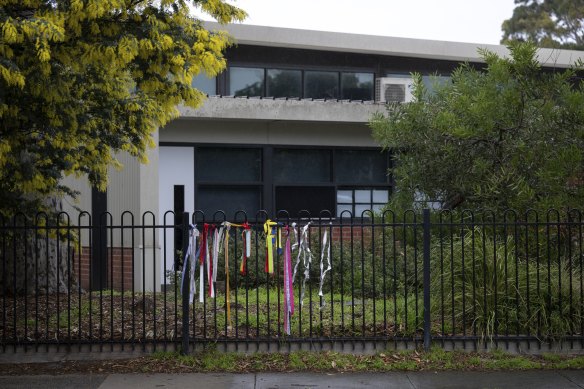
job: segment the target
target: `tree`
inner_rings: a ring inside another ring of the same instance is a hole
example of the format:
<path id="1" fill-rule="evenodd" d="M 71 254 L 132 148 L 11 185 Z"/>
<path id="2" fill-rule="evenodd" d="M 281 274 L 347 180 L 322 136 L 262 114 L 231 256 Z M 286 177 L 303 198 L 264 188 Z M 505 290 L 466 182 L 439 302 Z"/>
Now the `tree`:
<path id="1" fill-rule="evenodd" d="M 376 114 L 370 122 L 376 140 L 383 146 L 392 150 L 394 161 L 393 175 L 397 188 L 391 200 L 392 209 L 411 208 L 416 201 L 427 207 L 429 201 L 439 202 L 441 207 L 451 209 L 458 208 L 503 210 L 510 208 L 521 210 L 532 208 L 581 208 L 584 201 L 584 88 L 577 75 L 582 68 L 582 63 L 568 70 L 543 70 L 537 61 L 535 45 L 527 43 L 517 43 L 510 46 L 510 58 L 502 58 L 489 51 L 480 51 L 487 66 L 482 71 L 465 63 L 454 71 L 450 83 L 437 83 L 432 93 L 428 93 L 417 74 L 414 88 L 415 102 L 388 106 L 387 114 Z"/>
<path id="2" fill-rule="evenodd" d="M 584 0 L 515 0 L 516 7 L 511 18 L 504 21 L 502 26 L 503 36 L 501 43 L 506 44 L 512 41 L 531 41 L 542 47 L 584 50 Z"/>
<path id="3" fill-rule="evenodd" d="M 0 0 L 0 226 L 12 217 L 14 224 L 24 223 L 25 218 L 17 214 L 45 211 L 54 217 L 59 205 L 58 198 L 64 194 L 75 195 L 61 183 L 66 175 L 87 176 L 92 184 L 102 189 L 106 187 L 108 166 L 122 167 L 115 157 L 116 153 L 124 151 L 144 161 L 147 148 L 154 146 L 152 134 L 159 128 L 178 115 L 177 105 L 196 107 L 202 103 L 203 94 L 190 86 L 192 78 L 202 72 L 212 76 L 226 67 L 223 51 L 231 42 L 226 33 L 207 31 L 200 21 L 190 15 L 190 6 L 196 6 L 223 24 L 245 18 L 245 12 L 221 0 Z M 36 275 L 47 293 L 67 290 L 64 278 L 69 262 L 58 258 L 70 258 L 64 244 L 60 246 L 58 233 L 38 245 L 33 244 L 34 239 L 20 236 L 15 231 L 11 237 L 3 228 L 1 240 L 10 243 L 0 248 L 0 257 L 3 261 L 2 280 L 14 280 L 14 286 L 3 285 L 2 290 L 20 293 L 34 288 L 34 282 L 25 282 Z M 32 254 L 39 260 L 33 263 L 24 259 Z M 48 218 L 40 219 L 48 224 Z"/>
<path id="4" fill-rule="evenodd" d="M 47 197 L 71 192 L 61 184 L 63 176 L 86 174 L 93 185 L 105 189 L 109 165 L 121 166 L 114 156 L 117 151 L 126 151 L 144 161 L 147 148 L 153 146 L 153 132 L 178 115 L 177 107 L 180 103 L 195 108 L 202 103 L 203 94 L 190 86 L 192 78 L 201 72 L 214 76 L 226 66 L 223 52 L 229 43 L 227 34 L 206 31 L 200 21 L 190 16 L 189 5 L 194 5 L 223 23 L 240 20 L 246 16 L 243 11 L 221 0 L 164 0 L 0 0 L 0 214 L 9 215 L 18 210 L 42 210 Z"/>

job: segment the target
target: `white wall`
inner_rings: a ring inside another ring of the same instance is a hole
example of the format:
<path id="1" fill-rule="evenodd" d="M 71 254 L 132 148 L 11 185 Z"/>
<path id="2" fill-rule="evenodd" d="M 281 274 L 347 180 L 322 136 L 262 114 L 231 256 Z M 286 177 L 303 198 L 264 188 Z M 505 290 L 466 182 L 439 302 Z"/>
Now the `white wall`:
<path id="1" fill-rule="evenodd" d="M 172 211 L 174 206 L 174 185 L 184 185 L 185 191 L 184 196 L 185 200 L 184 209 L 192 215 L 194 211 L 194 152 L 192 147 L 163 147 L 159 147 L 159 219 L 161 224 L 174 225 L 174 220 L 173 215 L 168 213 L 165 220 L 164 215 L 167 211 Z M 166 229 L 166 237 L 164 231 L 161 231 L 160 240 L 161 244 L 166 238 L 166 246 L 161 263 L 163 274 L 168 270 L 172 270 L 174 258 L 173 251 L 174 233 L 173 229 Z M 166 265 L 164 262 L 164 254 L 166 257 Z"/>

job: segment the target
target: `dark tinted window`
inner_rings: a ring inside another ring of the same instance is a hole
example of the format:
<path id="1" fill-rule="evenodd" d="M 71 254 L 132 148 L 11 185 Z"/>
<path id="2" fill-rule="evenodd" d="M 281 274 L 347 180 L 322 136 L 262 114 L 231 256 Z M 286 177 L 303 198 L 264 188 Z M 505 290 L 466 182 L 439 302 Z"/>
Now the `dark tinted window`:
<path id="1" fill-rule="evenodd" d="M 267 90 L 266 95 L 272 97 L 301 97 L 302 80 L 301 71 L 299 70 L 290 70 L 268 69 L 267 72 Z"/>
<path id="2" fill-rule="evenodd" d="M 197 208 L 205 212 L 205 219 L 212 220 L 214 212 L 221 210 L 225 212 L 227 219 L 233 219 L 236 211 L 243 210 L 247 212 L 249 216 L 253 217 L 258 210 L 261 209 L 261 202 L 260 189 L 256 187 L 207 187 L 206 186 L 198 188 L 198 195 L 196 199 L 197 204 Z M 215 220 L 222 220 L 222 215 L 217 215 Z"/>
<path id="3" fill-rule="evenodd" d="M 336 150 L 335 169 L 336 181 L 342 183 L 369 184 L 380 184 L 388 182 L 388 167 L 387 154 L 378 151 L 362 150 Z"/>
<path id="4" fill-rule="evenodd" d="M 335 72 L 321 71 L 305 71 L 305 97 L 318 99 L 325 98 L 330 98 L 335 99 L 339 97 L 338 85 L 339 81 L 338 79 L 339 73 Z"/>
<path id="5" fill-rule="evenodd" d="M 280 186 L 275 189 L 276 211 L 283 210 L 288 211 L 291 217 L 303 216 L 307 216 L 306 213 L 299 214 L 301 210 L 305 210 L 309 211 L 311 217 L 319 217 L 321 210 L 329 210 L 334 217 L 335 209 L 335 191 L 334 187 L 304 187 Z"/>
<path id="6" fill-rule="evenodd" d="M 275 182 L 302 183 L 331 182 L 331 155 L 329 150 L 314 150 L 308 149 L 304 150 L 300 149 L 275 149 L 273 157 L 273 176 Z"/>
<path id="7" fill-rule="evenodd" d="M 360 100 L 373 100 L 373 94 L 374 90 L 373 85 L 374 81 L 374 77 L 372 73 L 341 73 L 341 99 Z"/>
<path id="8" fill-rule="evenodd" d="M 261 180 L 261 149 L 227 148 L 216 148 L 199 148 L 196 153 L 196 163 L 195 174 L 198 181 L 209 182 L 256 182 Z"/>
<path id="9" fill-rule="evenodd" d="M 231 67 L 229 73 L 229 94 L 236 96 L 263 96 L 264 80 L 264 69 L 258 68 L 253 68 Z"/>

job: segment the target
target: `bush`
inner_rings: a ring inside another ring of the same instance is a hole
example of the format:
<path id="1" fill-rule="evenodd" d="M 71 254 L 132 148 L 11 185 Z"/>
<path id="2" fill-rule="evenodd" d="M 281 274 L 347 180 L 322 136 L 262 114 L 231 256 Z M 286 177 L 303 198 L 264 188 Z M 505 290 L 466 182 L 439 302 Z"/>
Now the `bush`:
<path id="1" fill-rule="evenodd" d="M 446 332 L 461 333 L 464 325 L 468 332 L 476 332 L 486 337 L 505 334 L 535 335 L 541 338 L 560 338 L 566 334 L 572 334 L 578 331 L 584 320 L 583 313 L 581 259 L 579 255 L 550 256 L 546 249 L 548 242 L 539 240 L 539 256 L 531 254 L 528 258 L 515 236 L 494 238 L 478 227 L 459 235 L 440 240 L 434 239 L 431 246 L 431 286 L 433 323 L 439 322 Z"/>

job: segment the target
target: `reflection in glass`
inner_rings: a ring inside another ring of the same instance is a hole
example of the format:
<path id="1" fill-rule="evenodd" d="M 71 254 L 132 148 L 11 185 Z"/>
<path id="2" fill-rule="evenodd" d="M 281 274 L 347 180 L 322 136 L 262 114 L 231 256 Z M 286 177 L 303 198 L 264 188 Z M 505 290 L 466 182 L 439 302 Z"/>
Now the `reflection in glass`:
<path id="1" fill-rule="evenodd" d="M 208 95 L 216 95 L 216 77 L 209 78 L 204 74 L 199 74 L 198 76 L 194 77 L 192 82 L 192 86 L 202 92 Z"/>
<path id="2" fill-rule="evenodd" d="M 301 80 L 302 79 L 300 70 L 290 70 L 268 69 L 267 72 L 267 90 L 266 95 L 270 97 L 301 97 L 301 89 L 302 85 Z"/>
<path id="3" fill-rule="evenodd" d="M 324 99 L 322 98 L 330 99 L 334 99 L 338 98 L 338 72 L 320 71 L 306 71 L 305 74 L 305 98 Z"/>
<path id="4" fill-rule="evenodd" d="M 373 100 L 374 84 L 374 78 L 373 73 L 341 73 L 341 99 L 358 100 Z"/>
<path id="5" fill-rule="evenodd" d="M 350 190 L 338 190 L 337 193 L 337 202 L 340 203 L 346 203 L 351 204 L 353 201 L 352 191 Z"/>
<path id="6" fill-rule="evenodd" d="M 370 211 L 371 205 L 369 204 L 356 204 L 355 207 L 355 216 L 358 217 L 364 216 L 365 217 L 369 217 L 371 216 L 370 212 L 366 212 L 364 211 Z M 364 214 L 363 214 L 364 212 L 366 213 Z"/>
<path id="7" fill-rule="evenodd" d="M 376 203 L 387 203 L 389 200 L 389 191 L 387 190 L 373 190 L 373 202 Z"/>
<path id="8" fill-rule="evenodd" d="M 371 191 L 369 190 L 355 190 L 355 202 L 358 203 L 370 203 L 371 201 Z"/>
<path id="9" fill-rule="evenodd" d="M 338 204 L 337 207 L 337 216 L 339 217 L 343 216 L 344 217 L 351 217 L 353 214 L 353 208 L 352 204 Z"/>
<path id="10" fill-rule="evenodd" d="M 384 207 L 387 204 L 373 204 L 372 209 L 373 211 L 377 213 L 381 213 L 382 212 Z"/>
<path id="11" fill-rule="evenodd" d="M 260 68 L 253 68 L 231 67 L 229 73 L 229 94 L 236 96 L 263 96 L 264 80 L 264 70 Z"/>

